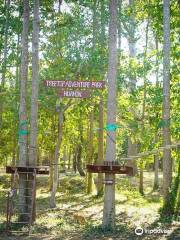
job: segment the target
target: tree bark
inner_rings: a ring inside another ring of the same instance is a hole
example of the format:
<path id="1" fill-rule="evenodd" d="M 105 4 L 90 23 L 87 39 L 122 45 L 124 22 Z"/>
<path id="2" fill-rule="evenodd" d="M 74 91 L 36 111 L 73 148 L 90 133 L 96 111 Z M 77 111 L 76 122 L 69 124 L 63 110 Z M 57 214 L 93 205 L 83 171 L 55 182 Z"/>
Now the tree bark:
<path id="1" fill-rule="evenodd" d="M 164 146 L 167 145 L 171 144 L 170 127 L 170 1 L 168 0 L 164 0 L 163 3 L 163 32 L 164 36 L 163 53 L 164 54 L 163 59 L 163 120 L 164 124 L 163 129 L 163 142 Z M 172 179 L 172 167 L 171 150 L 167 149 L 165 149 L 163 153 L 163 185 L 164 203 L 165 207 L 167 205 L 168 201 L 169 190 L 171 185 Z"/>
<path id="2" fill-rule="evenodd" d="M 98 159 L 97 164 L 103 164 L 104 158 L 104 129 L 103 131 L 104 125 L 104 109 L 103 96 L 101 96 L 99 104 L 99 125 L 98 142 Z M 98 173 L 97 186 L 97 196 L 102 196 L 103 194 L 104 189 L 103 184 L 103 175 L 102 173 Z"/>
<path id="3" fill-rule="evenodd" d="M 77 146 L 74 150 L 73 157 L 73 170 L 75 174 L 77 171 Z"/>
<path id="4" fill-rule="evenodd" d="M 68 170 L 72 169 L 71 168 L 71 148 L 69 149 L 68 160 Z"/>
<path id="5" fill-rule="evenodd" d="M 117 66 L 117 0 L 110 0 L 109 10 L 110 12 L 109 35 L 109 41 L 108 46 L 109 50 L 108 71 L 108 91 L 107 112 L 107 125 L 112 124 L 116 124 L 116 88 Z M 103 227 L 113 229 L 115 225 L 115 174 L 105 174 L 105 179 L 110 180 L 108 179 L 113 179 L 113 184 L 109 185 L 105 184 L 104 206 L 103 211 Z M 116 132 L 107 130 L 106 147 L 106 162 L 116 161 Z"/>
<path id="6" fill-rule="evenodd" d="M 71 98 L 65 106 L 62 106 L 62 103 L 59 109 L 58 110 L 59 115 L 58 116 L 58 125 L 59 129 L 58 134 L 58 139 L 56 145 L 54 157 L 53 170 L 53 178 L 52 189 L 50 199 L 50 206 L 51 208 L 55 208 L 56 207 L 56 203 L 55 198 L 58 186 L 59 178 L 59 170 L 58 166 L 59 154 L 61 146 L 63 133 L 63 132 L 64 114 L 66 110 L 67 110 L 71 103 Z"/>
<path id="7" fill-rule="evenodd" d="M 37 145 L 38 129 L 37 123 L 38 119 L 38 92 L 39 86 L 38 82 L 39 78 L 39 20 L 39 0 L 34 0 L 33 15 L 33 24 L 32 45 L 32 86 L 31 101 L 31 105 L 30 126 L 30 135 L 29 156 L 29 163 L 28 161 L 29 166 L 36 166 L 37 164 L 37 151 L 38 143 Z M 33 174 L 29 174 L 29 178 L 30 180 L 29 185 L 29 189 L 32 186 Z M 33 219 L 31 220 L 35 221 L 35 216 L 36 212 L 35 205 L 35 200 L 34 198 L 33 215 Z M 30 189 L 29 194 L 30 195 L 32 190 Z M 35 192 L 34 197 L 35 198 L 36 197 L 36 193 Z"/>
<path id="8" fill-rule="evenodd" d="M 31 108 L 30 129 L 30 136 L 29 157 L 29 165 L 34 166 L 36 166 L 37 162 L 37 142 L 38 128 L 37 124 L 38 116 L 38 92 L 39 86 L 38 82 L 39 78 L 39 20 L 39 0 L 34 0 L 34 8 L 33 25 L 32 46 L 32 85 L 31 104 Z"/>
<path id="9" fill-rule="evenodd" d="M 67 152 L 66 147 L 65 145 L 63 152 L 63 158 L 62 156 L 63 164 L 63 172 L 66 173 L 66 168 L 67 156 Z"/>
<path id="10" fill-rule="evenodd" d="M 158 153 L 154 155 L 154 183 L 153 190 L 157 190 L 159 187 L 159 155 Z M 159 48 L 158 50 L 158 40 L 157 35 L 155 39 L 156 45 L 156 49 L 157 53 L 156 54 L 156 88 L 158 88 L 159 82 L 159 67 L 158 52 Z M 156 129 L 155 138 L 155 143 L 159 142 L 158 141 L 158 129 Z M 159 117 L 159 113 L 157 111 L 156 113 L 156 119 L 160 118 Z"/>
<path id="11" fill-rule="evenodd" d="M 136 57 L 136 48 L 135 31 L 135 26 L 134 11 L 133 11 L 130 17 L 131 22 L 130 24 L 130 28 L 128 38 L 129 53 L 130 61 L 134 58 Z M 137 143 L 133 143 L 131 139 L 131 137 L 129 137 L 128 140 L 128 156 L 133 156 L 137 154 Z M 129 92 L 131 95 L 134 91 L 136 87 L 136 79 L 131 76 L 129 78 Z M 128 160 L 127 162 L 127 166 L 133 167 L 133 175 L 135 175 L 138 173 L 137 169 L 137 165 L 135 160 Z M 134 6 L 134 0 L 129 0 L 129 5 L 133 10 Z"/>
<path id="12" fill-rule="evenodd" d="M 81 176 L 85 176 L 85 174 L 83 170 L 82 161 L 82 154 L 83 138 L 83 131 L 82 124 L 79 125 L 80 141 L 77 148 L 77 169 L 80 175 Z"/>
<path id="13" fill-rule="evenodd" d="M 26 86 L 28 75 L 28 45 L 29 23 L 29 2 L 28 0 L 24 0 L 23 3 L 23 22 L 22 43 L 22 54 L 21 61 L 20 82 L 20 97 L 19 118 L 19 166 L 26 166 L 27 164 L 27 114 L 26 97 L 27 91 Z M 26 186 L 27 174 L 19 174 L 19 203 L 21 207 L 20 208 L 20 220 L 24 221 L 28 217 L 23 214 L 23 213 L 27 212 L 26 205 L 26 200 L 25 195 L 27 194 L 26 191 Z"/>
<path id="14" fill-rule="evenodd" d="M 59 153 L 62 141 L 62 137 L 63 123 L 63 113 L 64 113 L 63 109 L 60 109 L 59 112 L 59 127 L 58 140 L 56 144 L 55 152 L 54 156 L 53 173 L 53 181 L 51 194 L 50 201 L 50 206 L 51 208 L 55 208 L 56 206 L 55 196 L 57 191 L 58 186 L 59 174 L 58 161 L 59 157 Z"/>
<path id="15" fill-rule="evenodd" d="M 154 157 L 154 183 L 153 190 L 157 190 L 159 187 L 159 158 L 158 154 L 155 154 Z"/>
<path id="16" fill-rule="evenodd" d="M 93 132 L 94 114 L 94 110 L 91 110 L 89 117 L 89 123 L 90 121 L 89 130 L 89 134 L 88 145 L 88 149 L 87 164 L 92 164 L 93 162 Z M 87 194 L 90 194 L 92 191 L 92 173 L 87 173 Z"/>
<path id="17" fill-rule="evenodd" d="M 142 131 L 141 133 L 143 139 L 143 136 L 145 128 L 145 121 L 144 123 L 145 119 L 146 107 L 147 89 L 147 82 L 145 69 L 143 75 L 144 81 L 143 92 L 143 96 L 142 113 L 142 125 L 141 130 Z M 143 171 L 144 166 L 143 161 L 144 163 L 143 157 L 140 162 L 140 178 L 139 187 L 139 191 L 143 196 L 144 194 L 144 190 Z M 148 39 L 149 23 L 149 15 L 148 18 L 145 34 L 146 36 L 145 50 L 144 55 L 144 66 L 146 62 L 147 53 L 148 43 Z"/>

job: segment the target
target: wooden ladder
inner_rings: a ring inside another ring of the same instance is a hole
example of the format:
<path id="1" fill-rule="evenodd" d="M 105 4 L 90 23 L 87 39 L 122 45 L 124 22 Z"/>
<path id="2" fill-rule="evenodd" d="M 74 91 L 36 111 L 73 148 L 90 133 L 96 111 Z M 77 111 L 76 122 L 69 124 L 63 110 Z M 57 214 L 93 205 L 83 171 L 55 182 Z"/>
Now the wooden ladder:
<path id="1" fill-rule="evenodd" d="M 32 173 L 28 172 L 21 172 L 19 173 L 17 168 L 13 174 L 13 180 L 12 184 L 11 189 L 8 193 L 7 198 L 7 214 L 6 229 L 8 233 L 16 233 L 29 234 L 33 223 L 34 208 L 35 204 L 36 184 L 36 170 L 35 167 Z M 19 181 L 23 181 L 25 186 L 25 188 L 20 188 L 19 183 Z M 26 193 L 22 195 L 22 196 L 24 203 L 22 204 L 20 200 L 21 198 L 21 192 Z M 25 178 L 20 180 L 20 174 L 23 174 L 24 174 Z M 25 206 L 25 210 L 24 208 L 22 212 L 22 205 Z"/>

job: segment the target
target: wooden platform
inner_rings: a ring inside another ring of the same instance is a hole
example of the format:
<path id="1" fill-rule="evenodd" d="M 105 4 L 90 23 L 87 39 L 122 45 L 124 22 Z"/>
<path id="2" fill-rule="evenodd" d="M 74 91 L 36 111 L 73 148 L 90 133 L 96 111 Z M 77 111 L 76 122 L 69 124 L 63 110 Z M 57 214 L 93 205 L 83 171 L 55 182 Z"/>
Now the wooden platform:
<path id="1" fill-rule="evenodd" d="M 122 174 L 133 175 L 133 169 L 132 167 L 117 165 L 97 165 L 90 164 L 86 165 L 87 172 L 96 173 L 101 173 L 118 174 Z"/>
<path id="2" fill-rule="evenodd" d="M 36 174 L 41 174 L 48 175 L 49 173 L 49 167 L 45 166 L 37 167 L 29 166 L 23 167 L 25 166 L 6 166 L 6 173 L 12 174 L 15 173 L 16 169 L 18 173 L 33 173 L 34 171 L 35 168 L 36 170 Z"/>

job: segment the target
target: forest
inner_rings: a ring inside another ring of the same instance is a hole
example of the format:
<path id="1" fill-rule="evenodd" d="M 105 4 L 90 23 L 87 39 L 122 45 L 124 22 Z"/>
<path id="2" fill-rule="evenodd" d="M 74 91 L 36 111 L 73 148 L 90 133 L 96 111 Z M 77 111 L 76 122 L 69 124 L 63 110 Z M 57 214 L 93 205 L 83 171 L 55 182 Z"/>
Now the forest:
<path id="1" fill-rule="evenodd" d="M 0 240 L 78 240 L 112 240 L 141 239 L 176 240 L 180 239 L 180 0 L 18 0 L 0 0 Z"/>

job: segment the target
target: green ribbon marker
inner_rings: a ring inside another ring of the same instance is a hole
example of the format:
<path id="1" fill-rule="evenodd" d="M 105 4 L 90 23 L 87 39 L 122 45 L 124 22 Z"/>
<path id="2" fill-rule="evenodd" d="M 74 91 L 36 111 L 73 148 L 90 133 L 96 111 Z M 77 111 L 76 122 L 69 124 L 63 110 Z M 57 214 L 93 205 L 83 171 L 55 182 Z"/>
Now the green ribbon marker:
<path id="1" fill-rule="evenodd" d="M 19 130 L 19 136 L 26 135 L 28 134 L 28 131 L 26 130 Z"/>
<path id="2" fill-rule="evenodd" d="M 118 128 L 120 127 L 116 124 L 107 124 L 105 128 L 107 131 L 116 131 L 117 127 Z"/>
<path id="3" fill-rule="evenodd" d="M 120 126 L 116 124 L 107 124 L 103 129 L 102 127 L 103 130 L 112 131 L 116 131 L 117 128 L 120 128 Z M 94 128 L 93 130 L 95 131 L 100 130 L 102 129 L 100 128 Z"/>
<path id="4" fill-rule="evenodd" d="M 20 122 L 20 126 L 27 125 L 27 120 L 22 121 Z"/>

